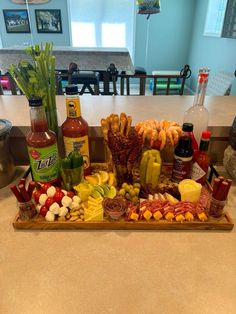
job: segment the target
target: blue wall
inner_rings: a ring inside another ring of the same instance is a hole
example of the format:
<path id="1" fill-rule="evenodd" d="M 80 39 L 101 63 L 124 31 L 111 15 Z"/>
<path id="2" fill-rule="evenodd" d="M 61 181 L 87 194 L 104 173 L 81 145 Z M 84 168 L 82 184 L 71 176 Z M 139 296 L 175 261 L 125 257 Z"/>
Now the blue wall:
<path id="1" fill-rule="evenodd" d="M 136 25 L 135 52 L 135 59 L 134 61 L 135 65 L 146 66 L 149 73 L 153 70 L 179 70 L 184 64 L 188 63 L 189 45 L 191 39 L 193 20 L 195 12 L 195 3 L 198 1 L 192 0 L 163 0 L 161 3 L 161 13 L 157 14 L 151 15 L 149 21 L 148 52 L 147 65 L 145 64 L 146 54 L 146 44 L 148 21 L 144 15 L 137 15 Z"/>
<path id="2" fill-rule="evenodd" d="M 31 33 L 26 33 L 12 34 L 6 32 L 5 24 L 2 9 L 26 9 L 26 5 L 18 5 L 8 0 L 0 0 L 0 35 L 2 39 L 2 43 L 3 47 L 8 47 L 16 45 L 32 44 L 32 36 L 33 38 L 33 42 L 37 43 L 49 41 L 53 41 L 55 46 L 61 46 L 70 45 L 70 40 L 68 19 L 67 0 L 52 0 L 46 4 L 38 5 L 29 5 L 29 14 L 31 22 Z M 61 9 L 62 27 L 63 34 L 54 33 L 52 34 L 38 34 L 37 32 L 35 16 L 35 9 Z"/>
<path id="3" fill-rule="evenodd" d="M 208 5 L 208 1 L 204 0 L 198 0 L 196 7 L 194 23 L 193 28 L 192 39 L 189 45 L 189 57 L 188 61 L 191 66 L 192 71 L 191 84 L 191 88 L 195 90 L 197 78 L 198 69 L 202 67 L 206 67 L 210 68 L 210 76 L 212 76 L 217 72 L 221 70 L 233 73 L 236 68 L 236 40 L 232 39 L 216 37 L 203 36 L 204 31 L 204 27 L 207 11 Z M 231 94 L 236 95 L 236 80 L 235 78 L 232 89 Z"/>

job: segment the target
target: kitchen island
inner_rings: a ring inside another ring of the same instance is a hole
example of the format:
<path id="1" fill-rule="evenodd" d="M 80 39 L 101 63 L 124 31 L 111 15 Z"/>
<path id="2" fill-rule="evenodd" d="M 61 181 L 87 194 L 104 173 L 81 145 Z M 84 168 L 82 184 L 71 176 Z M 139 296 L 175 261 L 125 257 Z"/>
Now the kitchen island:
<path id="1" fill-rule="evenodd" d="M 0 313 L 15 314 L 62 314 L 66 313 L 75 314 L 81 313 L 92 314 L 102 313 L 147 314 L 155 313 L 192 314 L 206 313 L 211 314 L 234 314 L 236 310 L 236 233 L 235 228 L 231 231 L 59 231 L 17 231 L 13 229 L 12 223 L 17 212 L 15 199 L 7 188 L 0 189 Z M 96 141 L 101 139 L 100 119 L 112 113 L 125 112 L 132 115 L 134 124 L 141 120 L 154 118 L 175 120 L 181 124 L 184 111 L 192 105 L 193 96 L 128 97 L 92 96 L 81 96 L 82 115 L 90 124 L 90 136 Z M 15 159 L 26 162 L 20 153 L 24 148 L 24 137 L 30 127 L 29 112 L 26 98 L 22 96 L 0 96 L 1 117 L 12 121 L 11 146 Z M 210 112 L 209 125 L 216 143 L 226 141 L 235 113 L 236 97 L 206 97 L 206 104 Z M 236 187 L 234 183 L 229 196 L 227 208 L 232 218 L 236 220 Z M 60 125 L 65 118 L 65 101 L 63 96 L 56 98 Z M 25 171 L 25 167 L 17 167 L 15 184 Z M 221 174 L 225 175 L 223 168 L 217 168 Z"/>

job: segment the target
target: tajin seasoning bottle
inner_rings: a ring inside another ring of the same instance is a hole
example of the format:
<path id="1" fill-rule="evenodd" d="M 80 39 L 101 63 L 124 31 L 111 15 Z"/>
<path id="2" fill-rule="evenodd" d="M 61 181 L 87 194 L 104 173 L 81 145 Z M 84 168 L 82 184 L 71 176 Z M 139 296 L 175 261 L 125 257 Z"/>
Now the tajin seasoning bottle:
<path id="1" fill-rule="evenodd" d="M 83 119 L 81 115 L 80 100 L 78 93 L 78 89 L 77 85 L 67 85 L 66 88 L 66 101 L 67 117 L 62 126 L 62 132 L 64 144 L 65 152 L 66 156 L 70 155 L 70 151 L 78 150 L 83 157 L 84 163 L 84 174 L 87 175 L 90 173 L 90 155 L 89 150 L 88 127 L 88 123 Z"/>
<path id="2" fill-rule="evenodd" d="M 41 182 L 45 182 L 56 183 L 59 178 L 59 161 L 57 141 L 56 136 L 54 132 L 48 129 L 48 126 L 46 118 L 45 110 L 42 105 L 42 101 L 41 97 L 35 97 L 29 99 L 30 114 L 31 124 L 31 130 L 26 137 L 26 139 L 31 168 L 32 172 L 33 180 Z"/>

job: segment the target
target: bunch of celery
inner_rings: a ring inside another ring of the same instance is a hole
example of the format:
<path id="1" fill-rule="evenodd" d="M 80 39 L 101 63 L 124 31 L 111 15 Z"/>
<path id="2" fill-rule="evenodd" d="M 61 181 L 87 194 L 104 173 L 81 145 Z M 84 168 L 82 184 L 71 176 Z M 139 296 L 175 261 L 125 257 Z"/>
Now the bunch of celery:
<path id="1" fill-rule="evenodd" d="M 10 73 L 21 90 L 26 96 L 28 98 L 35 96 L 39 96 L 42 97 L 44 107 L 46 112 L 49 129 L 57 132 L 58 126 L 55 97 L 56 93 L 55 70 L 55 58 L 52 54 L 53 48 L 53 43 L 46 43 L 44 48 L 43 45 L 44 44 L 31 46 L 25 49 L 27 54 L 31 56 L 33 61 L 32 63 L 23 60 L 17 65 L 12 64 L 9 69 Z"/>

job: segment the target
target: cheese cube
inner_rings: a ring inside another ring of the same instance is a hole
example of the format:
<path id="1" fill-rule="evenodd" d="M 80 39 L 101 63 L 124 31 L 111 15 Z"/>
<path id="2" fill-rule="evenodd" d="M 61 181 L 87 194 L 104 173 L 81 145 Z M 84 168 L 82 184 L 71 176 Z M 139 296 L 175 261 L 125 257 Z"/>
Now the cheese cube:
<path id="1" fill-rule="evenodd" d="M 130 215 L 130 219 L 137 221 L 139 217 L 140 216 L 136 213 L 134 212 Z"/>
<path id="2" fill-rule="evenodd" d="M 173 217 L 174 219 L 174 214 L 172 212 L 168 212 L 165 216 L 165 219 L 169 221 L 172 221 Z"/>
<path id="3" fill-rule="evenodd" d="M 188 211 L 185 215 L 185 219 L 188 221 L 193 221 L 194 219 L 194 217 L 192 213 Z"/>
<path id="4" fill-rule="evenodd" d="M 156 218 L 154 219 L 158 221 L 164 216 L 162 214 L 159 210 L 157 211 L 153 214 L 153 217 Z"/>
<path id="5" fill-rule="evenodd" d="M 152 213 L 148 210 L 146 210 L 143 215 L 146 220 L 149 221 L 152 216 Z"/>
<path id="6" fill-rule="evenodd" d="M 185 220 L 185 218 L 183 214 L 179 214 L 177 215 L 176 215 L 175 219 L 178 223 L 180 221 L 181 222 Z"/>

